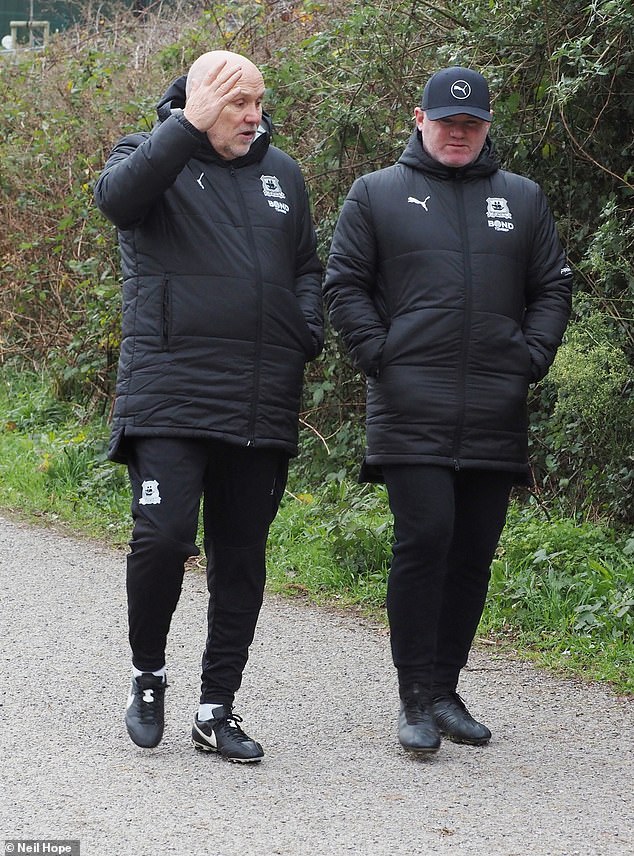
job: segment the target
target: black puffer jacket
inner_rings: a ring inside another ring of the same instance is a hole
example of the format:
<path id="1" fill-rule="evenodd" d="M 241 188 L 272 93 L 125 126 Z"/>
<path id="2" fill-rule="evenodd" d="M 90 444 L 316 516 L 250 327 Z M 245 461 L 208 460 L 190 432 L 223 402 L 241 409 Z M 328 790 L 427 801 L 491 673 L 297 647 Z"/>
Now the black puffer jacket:
<path id="1" fill-rule="evenodd" d="M 118 226 L 123 273 L 123 331 L 110 455 L 112 460 L 126 461 L 125 437 L 138 435 L 211 437 L 237 444 L 278 447 L 296 455 L 299 406 L 304 366 L 320 352 L 323 342 L 321 272 L 305 185 L 297 163 L 270 143 L 270 122 L 264 117 L 264 129 L 245 156 L 229 162 L 220 159 L 204 136 L 182 117 L 185 77 L 171 86 L 159 105 L 159 122 L 152 132 L 127 135 L 114 148 L 95 187 L 95 199 L 102 212 Z"/>
<path id="2" fill-rule="evenodd" d="M 340 331 L 357 364 L 368 377 L 366 474 L 385 463 L 420 463 L 513 471 L 522 482 L 527 476 L 527 429 L 526 404 L 528 385 L 544 376 L 553 360 L 571 312 L 571 277 L 548 205 L 538 185 L 522 177 L 499 169 L 489 139 L 476 163 L 461 169 L 446 168 L 426 154 L 417 130 L 397 164 L 356 180 L 344 204 L 332 243 L 323 292 L 333 326 Z"/>

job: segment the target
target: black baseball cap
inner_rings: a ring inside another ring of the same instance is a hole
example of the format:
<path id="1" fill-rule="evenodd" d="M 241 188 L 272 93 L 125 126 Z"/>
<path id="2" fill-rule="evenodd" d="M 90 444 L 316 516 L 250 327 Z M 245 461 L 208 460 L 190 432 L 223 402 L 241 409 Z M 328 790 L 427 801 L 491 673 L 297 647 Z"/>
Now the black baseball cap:
<path id="1" fill-rule="evenodd" d="M 421 107 L 431 121 L 462 113 L 490 122 L 492 118 L 490 110 L 490 98 L 488 84 L 484 77 L 476 71 L 462 67 L 450 67 L 436 72 L 427 82 L 422 95 Z"/>

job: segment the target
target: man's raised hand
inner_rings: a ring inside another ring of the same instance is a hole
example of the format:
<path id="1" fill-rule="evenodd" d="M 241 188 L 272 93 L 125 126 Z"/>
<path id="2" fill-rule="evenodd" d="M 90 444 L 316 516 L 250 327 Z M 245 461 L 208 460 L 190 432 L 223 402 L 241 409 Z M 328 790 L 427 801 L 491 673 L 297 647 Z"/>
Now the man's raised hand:
<path id="1" fill-rule="evenodd" d="M 241 94 L 239 83 L 243 69 L 239 66 L 227 66 L 226 60 L 210 71 L 200 80 L 192 80 L 191 85 L 191 90 L 187 98 L 183 114 L 188 121 L 201 132 L 206 132 L 210 130 L 218 119 L 223 109 L 228 103 Z"/>

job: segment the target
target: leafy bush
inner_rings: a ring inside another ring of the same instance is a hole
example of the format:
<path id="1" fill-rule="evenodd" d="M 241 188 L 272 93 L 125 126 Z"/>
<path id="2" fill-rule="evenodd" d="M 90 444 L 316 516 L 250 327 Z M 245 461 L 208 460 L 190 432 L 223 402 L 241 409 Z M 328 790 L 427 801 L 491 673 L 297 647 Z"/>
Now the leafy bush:
<path id="1" fill-rule="evenodd" d="M 537 410 L 533 417 L 533 444 L 541 443 L 546 452 L 542 457 L 543 464 L 535 473 L 539 485 L 546 488 L 550 496 L 558 498 L 561 507 L 595 517 L 613 516 L 625 523 L 632 518 L 631 500 L 634 483 L 634 449 L 632 445 L 632 427 L 634 423 L 634 385 L 628 360 L 615 334 L 614 323 L 607 323 L 605 316 L 595 313 L 571 325 L 567 337 L 541 390 L 549 405 L 542 412 L 552 411 L 547 418 L 542 418 Z"/>
<path id="2" fill-rule="evenodd" d="M 72 522 L 100 535 L 107 531 L 127 534 L 129 527 L 129 493 L 126 469 L 108 462 L 106 455 L 108 428 L 103 418 L 91 416 L 88 410 L 77 403 L 63 402 L 53 395 L 51 381 L 45 376 L 23 371 L 17 373 L 10 369 L 4 371 L 0 385 L 0 480 L 4 506 L 16 508 L 26 513 L 37 513 Z"/>
<path id="3" fill-rule="evenodd" d="M 119 263 L 114 231 L 92 205 L 92 186 L 112 144 L 125 131 L 153 126 L 155 101 L 170 79 L 184 72 L 195 56 L 213 47 L 248 53 L 264 68 L 268 106 L 277 127 L 277 142 L 299 160 L 307 177 L 315 211 L 320 250 L 324 260 L 343 197 L 357 175 L 393 163 L 405 144 L 424 80 L 437 67 L 455 62 L 481 68 L 491 80 L 495 109 L 494 138 L 506 165 L 539 181 L 551 202 L 577 278 L 576 315 L 581 328 L 587 316 L 600 316 L 609 330 L 611 364 L 623 379 L 619 401 L 614 384 L 611 405 L 618 405 L 619 425 L 627 416 L 634 358 L 632 326 L 634 211 L 631 204 L 634 142 L 622 129 L 634 126 L 634 101 L 629 83 L 634 59 L 634 13 L 630 5 L 608 0 L 588 4 L 458 0 L 452 4 L 414 3 L 396 0 L 374 4 L 291 0 L 285 3 L 233 0 L 213 5 L 176 1 L 135 16 L 114 2 L 87 8 L 85 22 L 56 37 L 45 51 L 1 56 L 0 201 L 7 225 L 0 235 L 3 287 L 0 293 L 0 361 L 18 357 L 24 364 L 53 373 L 56 395 L 109 412 L 119 343 Z M 594 454 L 589 423 L 571 419 L 583 387 L 571 375 L 584 368 L 574 336 L 561 362 L 570 376 L 539 386 L 531 404 L 536 435 L 531 451 L 544 499 L 556 498 L 562 509 L 632 522 L 630 452 L 617 462 L 617 428 L 613 428 L 609 454 Z M 362 453 L 364 383 L 331 335 L 324 356 L 308 368 L 302 432 L 306 453 L 295 469 L 316 484 L 328 474 L 354 473 Z"/>
<path id="4" fill-rule="evenodd" d="M 518 625 L 529 631 L 556 635 L 573 632 L 585 635 L 603 635 L 629 643 L 634 638 L 634 579 L 632 575 L 632 558 L 634 554 L 634 537 L 619 543 L 613 534 L 604 528 L 589 524 L 577 524 L 570 520 L 553 521 L 547 524 L 533 513 L 513 507 L 493 568 L 490 596 L 496 607 L 514 616 Z"/>
<path id="5" fill-rule="evenodd" d="M 0 56 L 0 77 L 5 95 L 0 106 L 0 122 L 5 130 L 0 145 L 3 168 L 0 178 L 0 204 L 6 213 L 6 227 L 0 234 L 0 254 L 3 270 L 3 287 L 0 297 L 0 359 L 16 357 L 37 370 L 45 366 L 53 376 L 57 395 L 65 399 L 90 400 L 104 411 L 108 406 L 118 353 L 119 337 L 120 273 L 115 233 L 94 206 L 91 189 L 112 145 L 126 128 L 152 127 L 154 95 L 142 92 L 141 80 L 151 86 L 151 74 L 143 79 L 155 60 L 150 54 L 157 42 L 138 40 L 139 30 L 152 35 L 156 23 L 141 24 L 132 14 L 122 13 L 108 24 L 97 15 L 95 24 L 84 23 L 53 39 L 47 51 Z M 173 31 L 159 34 L 163 39 L 175 37 Z"/>
<path id="6" fill-rule="evenodd" d="M 515 634 L 539 651 L 557 655 L 550 661 L 559 665 L 569 659 L 601 679 L 614 679 L 617 674 L 623 675 L 628 692 L 634 691 L 634 673 L 631 653 L 634 640 L 634 537 L 618 539 L 613 531 L 591 524 L 577 524 L 570 520 L 546 521 L 532 509 L 512 506 L 493 567 L 488 603 L 481 629 L 503 635 Z"/>
<path id="7" fill-rule="evenodd" d="M 342 598 L 352 602 L 375 606 L 384 602 L 385 586 L 391 554 L 390 538 L 391 526 L 384 489 L 353 487 L 343 479 L 332 478 L 326 489 L 316 496 L 311 494 L 288 494 L 284 501 L 278 519 L 273 525 L 269 550 L 272 555 L 278 587 L 305 590 L 328 597 Z"/>

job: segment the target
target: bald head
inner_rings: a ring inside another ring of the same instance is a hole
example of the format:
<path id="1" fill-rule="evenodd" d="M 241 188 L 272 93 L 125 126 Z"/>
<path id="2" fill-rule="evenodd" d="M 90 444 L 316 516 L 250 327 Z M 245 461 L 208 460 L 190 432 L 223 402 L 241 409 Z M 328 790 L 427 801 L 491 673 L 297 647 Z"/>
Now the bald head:
<path id="1" fill-rule="evenodd" d="M 203 54 L 196 59 L 189 70 L 186 83 L 186 98 L 190 93 L 194 82 L 200 83 L 209 72 L 217 70 L 224 62 L 226 71 L 231 71 L 238 68 L 242 68 L 242 75 L 241 80 L 257 88 L 263 87 L 263 76 L 255 64 L 244 56 L 230 51 L 220 50 L 214 50 Z"/>
<path id="2" fill-rule="evenodd" d="M 183 115 L 195 128 L 206 134 L 213 148 L 222 159 L 231 160 L 245 155 L 256 138 L 262 115 L 262 105 L 265 89 L 262 75 L 258 68 L 246 57 L 229 51 L 211 51 L 200 56 L 193 64 L 188 74 L 186 86 L 186 100 Z"/>

